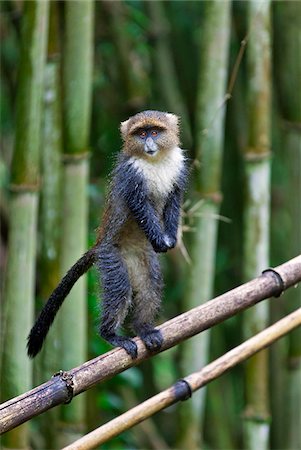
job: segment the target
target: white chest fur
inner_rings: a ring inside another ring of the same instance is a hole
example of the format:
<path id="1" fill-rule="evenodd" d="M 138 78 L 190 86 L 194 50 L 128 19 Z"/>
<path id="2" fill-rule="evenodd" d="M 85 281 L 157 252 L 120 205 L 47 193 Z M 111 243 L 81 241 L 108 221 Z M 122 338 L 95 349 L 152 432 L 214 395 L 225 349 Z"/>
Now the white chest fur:
<path id="1" fill-rule="evenodd" d="M 151 193 L 156 196 L 166 196 L 171 190 L 179 175 L 184 163 L 184 157 L 182 149 L 175 147 L 175 148 L 166 153 L 164 156 L 157 159 L 153 158 L 149 160 L 143 159 L 133 158 L 133 166 L 141 173 L 142 173 L 147 183 L 148 188 Z"/>

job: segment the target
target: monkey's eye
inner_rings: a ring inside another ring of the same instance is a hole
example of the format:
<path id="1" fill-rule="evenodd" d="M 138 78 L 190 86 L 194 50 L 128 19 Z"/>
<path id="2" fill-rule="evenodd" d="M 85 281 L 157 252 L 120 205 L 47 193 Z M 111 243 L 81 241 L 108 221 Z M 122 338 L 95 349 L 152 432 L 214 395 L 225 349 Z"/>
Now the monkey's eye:
<path id="1" fill-rule="evenodd" d="M 140 131 L 139 136 L 141 138 L 145 138 L 147 136 L 147 132 L 145 130 L 141 130 L 143 131 Z"/>
<path id="2" fill-rule="evenodd" d="M 155 130 L 155 129 L 151 131 L 151 135 L 154 137 L 156 137 L 158 134 L 158 130 Z"/>

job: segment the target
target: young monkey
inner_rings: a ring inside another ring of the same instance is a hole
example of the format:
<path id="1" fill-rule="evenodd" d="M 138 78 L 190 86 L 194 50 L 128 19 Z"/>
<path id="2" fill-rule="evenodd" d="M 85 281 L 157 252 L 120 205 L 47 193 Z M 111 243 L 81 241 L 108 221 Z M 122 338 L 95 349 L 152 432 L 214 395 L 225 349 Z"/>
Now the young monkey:
<path id="1" fill-rule="evenodd" d="M 99 268 L 103 293 L 103 302 L 100 335 L 112 345 L 123 347 L 132 358 L 137 358 L 137 347 L 134 341 L 127 337 L 118 335 L 117 331 L 124 321 L 129 310 L 131 311 L 131 324 L 133 329 L 141 338 L 149 351 L 156 351 L 162 346 L 163 338 L 159 330 L 154 328 L 154 321 L 160 306 L 163 283 L 157 254 L 173 248 L 176 244 L 182 196 L 187 180 L 187 169 L 183 152 L 179 145 L 178 117 L 174 114 L 156 111 L 144 111 L 133 116 L 121 124 L 121 133 L 124 144 L 113 173 L 110 189 L 102 222 L 95 245 L 82 256 L 68 271 L 50 297 L 40 314 L 28 337 L 28 355 L 33 358 L 40 350 L 57 312 L 76 281 L 94 264 Z"/>

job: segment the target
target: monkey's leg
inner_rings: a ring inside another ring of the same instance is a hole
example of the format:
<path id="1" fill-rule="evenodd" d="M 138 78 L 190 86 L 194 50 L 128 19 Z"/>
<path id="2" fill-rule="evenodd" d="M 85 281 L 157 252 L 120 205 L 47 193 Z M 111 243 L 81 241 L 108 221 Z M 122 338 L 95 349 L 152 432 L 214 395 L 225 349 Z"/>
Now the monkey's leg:
<path id="1" fill-rule="evenodd" d="M 127 270 L 119 251 L 116 247 L 110 244 L 101 244 L 99 247 L 99 255 L 97 260 L 97 264 L 100 271 L 103 295 L 102 314 L 100 329 L 100 336 L 113 345 L 122 347 L 133 359 L 137 357 L 137 346 L 135 342 L 128 338 L 123 336 L 119 336 L 116 332 L 118 328 L 123 322 L 127 314 L 131 300 L 132 292 Z"/>
<path id="2" fill-rule="evenodd" d="M 132 283 L 135 294 L 133 299 L 134 303 L 132 325 L 135 332 L 140 336 L 148 350 L 152 352 L 159 350 L 163 341 L 163 337 L 160 331 L 154 328 L 154 322 L 160 308 L 162 295 L 163 281 L 159 261 L 156 253 L 152 249 L 145 257 L 140 259 L 140 268 L 135 277 L 135 283 Z"/>

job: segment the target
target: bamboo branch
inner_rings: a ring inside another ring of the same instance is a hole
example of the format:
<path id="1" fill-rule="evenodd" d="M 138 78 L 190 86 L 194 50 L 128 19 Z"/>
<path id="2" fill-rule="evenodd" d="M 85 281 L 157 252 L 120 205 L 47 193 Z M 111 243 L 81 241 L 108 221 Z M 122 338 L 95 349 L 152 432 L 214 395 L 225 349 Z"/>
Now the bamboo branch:
<path id="1" fill-rule="evenodd" d="M 123 349 L 118 348 L 85 363 L 67 372 L 62 371 L 47 382 L 27 392 L 0 405 L 0 433 L 5 432 L 41 413 L 59 404 L 69 401 L 73 397 L 88 389 L 137 364 L 151 356 L 148 352 L 139 338 L 135 338 L 138 348 L 138 356 L 136 360 L 132 360 Z M 170 320 L 159 327 L 164 337 L 164 341 L 161 352 L 176 345 L 186 339 L 223 321 L 241 311 L 267 298 L 280 295 L 283 291 L 301 281 L 301 254 L 293 259 L 273 269 L 269 269 L 260 276 L 208 302 Z"/>
<path id="2" fill-rule="evenodd" d="M 275 341 L 297 327 L 301 325 L 301 307 L 292 313 L 225 354 L 206 366 L 201 370 L 191 374 L 176 383 L 169 388 L 152 397 L 102 426 L 89 433 L 75 442 L 67 446 L 62 450 L 88 450 L 100 445 L 158 412 L 176 403 L 187 399 L 191 397 L 191 393 L 199 389 L 220 376 L 232 367 L 245 360 L 259 351 L 270 345 Z"/>

